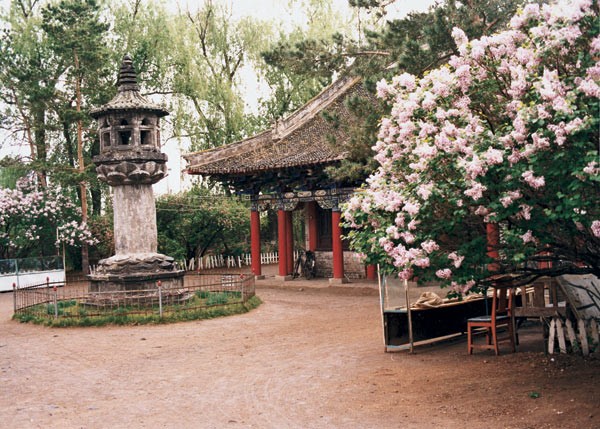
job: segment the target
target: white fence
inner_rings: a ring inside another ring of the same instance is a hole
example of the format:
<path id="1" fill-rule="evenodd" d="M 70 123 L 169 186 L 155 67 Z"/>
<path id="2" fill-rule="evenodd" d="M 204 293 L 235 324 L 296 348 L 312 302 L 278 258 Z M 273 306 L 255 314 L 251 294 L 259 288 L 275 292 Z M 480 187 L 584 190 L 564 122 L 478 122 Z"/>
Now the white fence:
<path id="1" fill-rule="evenodd" d="M 178 267 L 187 271 L 193 271 L 217 268 L 226 268 L 235 267 L 239 268 L 251 265 L 251 256 L 249 253 L 238 256 L 210 255 L 197 259 L 191 259 L 187 261 L 182 260 L 177 262 Z M 279 257 L 278 252 L 270 252 L 268 253 L 261 253 L 261 265 L 275 264 L 279 262 Z M 294 251 L 294 261 L 298 256 L 298 252 Z"/>
<path id="2" fill-rule="evenodd" d="M 13 284 L 17 287 L 45 283 L 46 281 L 55 282 L 65 282 L 65 273 L 62 258 L 58 256 L 50 257 L 28 258 L 18 259 L 8 259 L 0 260 L 0 291 L 13 291 Z"/>

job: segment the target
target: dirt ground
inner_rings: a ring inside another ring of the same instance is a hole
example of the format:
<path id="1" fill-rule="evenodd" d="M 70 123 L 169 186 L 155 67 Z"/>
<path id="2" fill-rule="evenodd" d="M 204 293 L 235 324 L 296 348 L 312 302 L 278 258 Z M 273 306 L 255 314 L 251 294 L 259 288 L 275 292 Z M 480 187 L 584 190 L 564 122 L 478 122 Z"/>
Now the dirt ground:
<path id="1" fill-rule="evenodd" d="M 544 355 L 541 328 L 534 325 L 521 332 L 520 353 L 497 356 L 483 351 L 468 357 L 464 338 L 417 348 L 414 352 L 384 353 L 377 289 L 373 284 L 356 283 L 328 288 L 324 281 L 277 283 L 272 277 L 257 282 L 257 293 L 265 303 L 250 313 L 233 317 L 166 325 L 92 328 L 46 328 L 12 321 L 12 293 L 0 293 L 0 428 L 420 428 L 600 428 L 600 360 L 597 355 L 589 357 Z"/>

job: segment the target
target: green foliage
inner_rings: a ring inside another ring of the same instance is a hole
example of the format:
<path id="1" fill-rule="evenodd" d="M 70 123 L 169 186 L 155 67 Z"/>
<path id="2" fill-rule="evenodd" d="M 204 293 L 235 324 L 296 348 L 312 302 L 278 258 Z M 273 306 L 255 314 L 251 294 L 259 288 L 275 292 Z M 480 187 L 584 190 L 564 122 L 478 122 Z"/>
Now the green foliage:
<path id="1" fill-rule="evenodd" d="M 17 159 L 6 157 L 0 161 L 0 188 L 4 188 L 15 189 L 17 185 L 17 181 L 28 173 L 29 170 Z"/>
<path id="2" fill-rule="evenodd" d="M 262 302 L 259 297 L 253 296 L 245 302 L 237 302 L 227 305 L 227 299 L 231 296 L 229 292 L 218 294 L 213 294 L 219 302 L 202 307 L 195 306 L 188 309 L 165 306 L 162 318 L 156 313 L 148 314 L 144 313 L 138 314 L 124 307 L 120 307 L 114 310 L 109 310 L 104 315 L 97 312 L 93 315 L 87 315 L 87 311 L 77 304 L 70 301 L 66 304 L 59 303 L 59 318 L 54 319 L 54 304 L 48 304 L 44 306 L 47 310 L 46 314 L 32 312 L 15 314 L 12 318 L 23 323 L 32 323 L 55 327 L 123 325 L 157 324 L 162 323 L 175 323 L 185 321 L 209 319 L 219 317 L 225 317 L 248 312 L 258 307 Z M 69 308 L 73 312 L 68 314 Z"/>
<path id="3" fill-rule="evenodd" d="M 245 115 L 239 76 L 242 68 L 253 60 L 263 45 L 265 37 L 269 34 L 268 25 L 248 18 L 240 21 L 231 20 L 231 12 L 223 6 L 209 1 L 196 11 L 174 17 L 171 38 L 171 42 L 179 48 L 171 51 L 173 68 L 172 90 L 177 96 L 174 106 L 174 123 L 175 133 L 189 136 L 192 142 L 192 150 L 200 150 L 218 146 L 236 141 L 259 130 L 254 127 L 258 123 L 249 115 Z"/>
<path id="4" fill-rule="evenodd" d="M 110 257 L 114 254 L 114 238 L 113 217 L 112 210 L 110 210 L 106 213 L 99 216 L 93 216 L 88 219 L 88 225 L 93 237 L 97 239 L 98 243 L 90 248 L 90 261 L 93 264 L 102 259 Z"/>
<path id="5" fill-rule="evenodd" d="M 190 191 L 174 195 L 166 195 L 157 199 L 157 221 L 159 250 L 177 259 L 185 259 L 198 258 L 210 251 L 218 254 L 239 255 L 248 251 L 249 207 L 236 198 L 213 193 L 206 188 L 196 187 Z"/>

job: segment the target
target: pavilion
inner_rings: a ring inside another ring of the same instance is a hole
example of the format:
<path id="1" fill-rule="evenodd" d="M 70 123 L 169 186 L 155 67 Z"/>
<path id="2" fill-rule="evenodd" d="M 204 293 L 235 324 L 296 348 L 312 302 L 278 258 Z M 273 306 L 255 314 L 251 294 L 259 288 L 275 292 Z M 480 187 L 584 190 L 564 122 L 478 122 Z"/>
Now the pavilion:
<path id="1" fill-rule="evenodd" d="M 325 168 L 336 165 L 347 156 L 341 143 L 350 139 L 349 125 L 355 120 L 346 103 L 351 96 L 372 97 L 362 85 L 360 78 L 346 75 L 339 78 L 301 108 L 289 116 L 276 122 L 273 127 L 261 133 L 237 142 L 212 149 L 185 155 L 188 174 L 210 176 L 232 190 L 249 198 L 251 202 L 251 245 L 252 271 L 259 279 L 262 274 L 260 256 L 261 249 L 259 212 L 269 208 L 277 210 L 278 249 L 279 255 L 278 277 L 285 280 L 291 277 L 294 265 L 292 219 L 294 211 L 304 210 L 306 236 L 303 248 L 315 252 L 318 275 L 330 278 L 330 283 L 343 283 L 347 278 L 374 277 L 374 267 L 364 267 L 355 253 L 346 250 L 340 220 L 340 205 L 354 192 L 355 184 L 334 182 L 325 172 Z"/>

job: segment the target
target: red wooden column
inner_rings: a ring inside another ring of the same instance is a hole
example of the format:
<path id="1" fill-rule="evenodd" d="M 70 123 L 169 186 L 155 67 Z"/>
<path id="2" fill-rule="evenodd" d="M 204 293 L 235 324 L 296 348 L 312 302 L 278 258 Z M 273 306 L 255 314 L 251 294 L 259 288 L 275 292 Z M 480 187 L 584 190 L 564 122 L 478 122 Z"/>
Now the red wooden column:
<path id="1" fill-rule="evenodd" d="M 366 278 L 369 280 L 376 280 L 377 277 L 376 266 L 371 264 L 366 266 Z"/>
<path id="2" fill-rule="evenodd" d="M 284 277 L 287 275 L 287 255 L 286 232 L 286 217 L 284 209 L 278 209 L 278 247 L 279 257 L 278 270 L 279 276 Z"/>
<path id="3" fill-rule="evenodd" d="M 252 208 L 251 211 L 251 269 L 254 275 L 258 277 L 262 277 L 261 266 L 261 254 L 260 231 L 260 213 L 256 208 Z"/>
<path id="4" fill-rule="evenodd" d="M 308 233 L 308 237 L 307 250 L 311 251 L 315 251 L 317 247 L 317 236 L 318 232 L 317 225 L 317 203 L 313 201 L 307 203 L 306 208 L 306 216 L 308 221 L 308 225 L 307 229 Z"/>
<path id="5" fill-rule="evenodd" d="M 285 222 L 286 220 L 286 242 L 287 250 L 286 248 L 287 264 L 287 274 L 292 274 L 294 266 L 293 241 L 293 211 L 286 211 L 285 213 L 286 217 Z"/>
<path id="6" fill-rule="evenodd" d="M 487 256 L 497 261 L 499 257 L 499 231 L 497 223 L 487 223 L 486 226 L 487 253 Z M 499 270 L 499 264 L 496 262 L 488 264 L 488 270 L 493 272 Z"/>
<path id="7" fill-rule="evenodd" d="M 332 211 L 332 236 L 333 270 L 333 277 L 332 282 L 337 283 L 344 283 L 345 279 L 344 274 L 343 256 L 342 233 L 340 224 L 341 220 L 341 213 L 338 208 L 334 207 Z"/>

